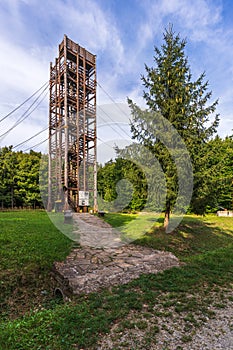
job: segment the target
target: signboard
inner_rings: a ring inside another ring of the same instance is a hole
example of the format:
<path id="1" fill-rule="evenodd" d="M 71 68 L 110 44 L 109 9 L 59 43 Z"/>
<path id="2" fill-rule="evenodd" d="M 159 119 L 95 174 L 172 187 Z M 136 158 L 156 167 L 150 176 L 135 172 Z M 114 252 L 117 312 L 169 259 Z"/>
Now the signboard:
<path id="1" fill-rule="evenodd" d="M 85 191 L 79 191 L 79 206 L 89 206 L 89 192 Z"/>

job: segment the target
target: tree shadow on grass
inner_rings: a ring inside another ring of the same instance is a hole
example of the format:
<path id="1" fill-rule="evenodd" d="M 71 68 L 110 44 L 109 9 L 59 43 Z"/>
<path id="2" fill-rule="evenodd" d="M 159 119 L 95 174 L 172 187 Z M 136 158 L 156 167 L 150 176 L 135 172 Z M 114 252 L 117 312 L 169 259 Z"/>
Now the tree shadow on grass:
<path id="1" fill-rule="evenodd" d="M 124 226 L 131 222 L 132 221 L 137 219 L 137 215 L 133 214 L 112 213 L 106 213 L 104 219 L 105 221 L 114 227 L 117 227 Z"/>
<path id="2" fill-rule="evenodd" d="M 215 250 L 233 244 L 233 229 L 224 228 L 224 223 L 215 221 L 214 216 L 210 219 L 193 217 L 185 217 L 179 226 L 170 234 L 166 234 L 162 226 L 158 227 L 154 226 L 150 233 L 148 233 L 142 238 L 136 241 L 135 243 L 141 245 L 149 246 L 155 249 L 170 251 L 182 260 L 189 260 L 192 256 Z"/>

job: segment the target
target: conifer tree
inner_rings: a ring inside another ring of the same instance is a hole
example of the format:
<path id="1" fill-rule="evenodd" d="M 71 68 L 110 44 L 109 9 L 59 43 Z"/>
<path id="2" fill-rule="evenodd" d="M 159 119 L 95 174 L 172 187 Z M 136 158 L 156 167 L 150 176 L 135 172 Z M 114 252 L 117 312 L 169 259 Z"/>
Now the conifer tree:
<path id="1" fill-rule="evenodd" d="M 208 89 L 208 81 L 205 81 L 205 73 L 201 74 L 197 81 L 192 81 L 192 75 L 185 52 L 186 40 L 182 40 L 179 35 L 174 32 L 171 25 L 164 33 L 164 41 L 161 48 L 155 47 L 154 67 L 149 67 L 145 64 L 146 75 L 141 77 L 145 90 L 143 96 L 146 102 L 148 108 L 146 113 L 139 108 L 132 100 L 128 99 L 132 117 L 131 124 L 131 131 L 134 139 L 138 140 L 142 144 L 150 149 L 159 161 L 165 174 L 167 185 L 167 193 L 166 197 L 164 226 L 167 227 L 169 222 L 170 213 L 178 192 L 178 182 L 176 166 L 167 148 L 160 140 L 155 137 L 157 128 L 155 114 L 158 113 L 172 124 L 179 134 L 184 142 L 190 154 L 192 162 L 194 175 L 194 192 L 197 187 L 200 189 L 202 179 L 195 176 L 201 169 L 201 160 L 199 156 L 202 148 L 215 132 L 219 122 L 219 117 L 217 113 L 213 118 L 213 120 L 210 124 L 210 119 L 215 111 L 218 101 L 208 104 L 212 94 Z"/>

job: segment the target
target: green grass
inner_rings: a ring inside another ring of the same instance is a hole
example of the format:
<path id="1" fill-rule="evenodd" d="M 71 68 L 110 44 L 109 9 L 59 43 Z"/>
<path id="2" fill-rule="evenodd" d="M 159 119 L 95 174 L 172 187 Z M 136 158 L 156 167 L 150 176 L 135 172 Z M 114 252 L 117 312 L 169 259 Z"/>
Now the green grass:
<path id="1" fill-rule="evenodd" d="M 186 215 L 177 229 L 171 234 L 165 234 L 162 226 L 163 218 L 150 213 L 141 215 L 115 213 L 117 214 L 106 214 L 105 220 L 113 226 L 121 228 L 125 235 L 131 237 L 135 244 L 149 246 L 156 249 L 170 251 L 176 255 L 176 256 L 185 261 L 194 255 L 213 250 L 220 247 L 225 247 L 233 243 L 233 218 L 229 217 L 223 218 L 213 215 L 209 215 L 205 217 L 199 217 L 192 215 Z"/>
<path id="2" fill-rule="evenodd" d="M 111 213 L 111 214 L 107 213 L 104 218 L 108 223 L 117 228 L 122 232 L 122 240 L 134 241 L 143 237 L 146 233 L 151 231 L 152 227 L 157 224 L 160 225 L 161 221 L 161 217 L 153 213 L 144 213 L 142 212 L 138 214 L 121 214 L 119 213 L 115 214 Z"/>
<path id="3" fill-rule="evenodd" d="M 220 247 L 226 247 L 233 242 L 233 218 L 219 218 L 215 216 L 208 216 L 203 218 L 199 218 L 194 216 L 186 216 L 178 228 L 172 234 L 164 235 L 162 228 L 156 228 L 149 234 L 142 238 L 141 244 L 148 245 L 157 249 L 163 249 L 171 251 L 181 259 L 185 260 L 194 256 L 192 255 L 203 253 L 217 249 Z"/>
<path id="4" fill-rule="evenodd" d="M 161 227 L 161 220 L 145 215 L 140 218 L 136 215 L 118 214 L 107 214 L 105 219 L 116 227 L 124 226 L 125 234 L 134 234 L 136 239 L 143 226 L 148 224 L 149 233 L 134 242 L 157 249 L 168 250 L 176 254 L 185 265 L 165 271 L 157 275 L 143 275 L 129 284 L 89 295 L 76 297 L 70 304 L 57 303 L 52 296 L 49 272 L 54 261 L 64 259 L 71 247 L 71 241 L 54 227 L 44 212 L 7 212 L 0 214 L 1 231 L 0 236 L 0 249 L 1 303 L 2 311 L 0 326 L 0 350 L 31 349 L 97 349 L 96 343 L 116 324 L 116 338 L 125 329 L 139 329 L 145 333 L 145 348 L 150 348 L 160 330 L 155 319 L 162 316 L 170 318 L 181 314 L 186 322 L 187 332 L 184 343 L 189 341 L 192 333 L 206 318 L 214 316 L 208 306 L 214 303 L 224 308 L 227 297 L 227 291 L 232 289 L 233 283 L 233 218 L 220 218 L 213 216 L 202 218 L 187 215 L 173 234 L 165 234 Z"/>
<path id="5" fill-rule="evenodd" d="M 0 282 L 1 288 L 0 301 L 2 313 L 2 317 L 9 314 L 14 317 L 28 309 L 29 305 L 25 299 L 29 298 L 31 306 L 41 304 L 43 297 L 39 294 L 44 290 L 49 289 L 51 284 L 49 281 L 49 272 L 55 260 L 63 260 L 69 252 L 71 247 L 71 241 L 57 230 L 51 222 L 44 211 L 23 211 L 19 212 L 0 212 Z"/>

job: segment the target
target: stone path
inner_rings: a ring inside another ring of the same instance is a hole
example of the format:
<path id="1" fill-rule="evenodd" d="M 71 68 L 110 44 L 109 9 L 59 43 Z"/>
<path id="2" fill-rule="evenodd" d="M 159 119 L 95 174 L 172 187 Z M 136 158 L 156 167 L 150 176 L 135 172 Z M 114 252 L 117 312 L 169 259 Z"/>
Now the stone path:
<path id="1" fill-rule="evenodd" d="M 73 237 L 83 246 L 88 246 L 96 248 L 114 247 L 118 247 L 124 244 L 121 240 L 122 233 L 116 229 L 115 229 L 110 225 L 106 222 L 98 217 L 87 213 L 80 213 L 78 214 L 73 214 Z"/>
<path id="2" fill-rule="evenodd" d="M 82 247 L 73 250 L 64 262 L 55 262 L 53 268 L 52 272 L 56 285 L 57 290 L 61 292 L 64 297 L 69 297 L 76 294 L 95 292 L 104 288 L 127 283 L 145 273 L 156 273 L 175 266 L 179 266 L 179 260 L 171 253 L 154 250 L 150 248 L 137 246 L 132 244 L 121 243 L 120 234 L 117 235 L 115 230 L 108 224 L 99 218 L 88 214 L 78 214 L 74 216 L 75 235 L 79 235 L 79 241 Z"/>

